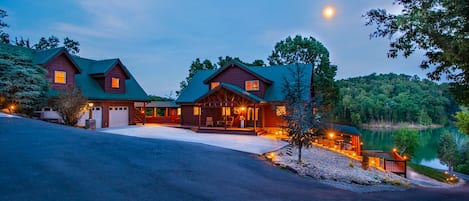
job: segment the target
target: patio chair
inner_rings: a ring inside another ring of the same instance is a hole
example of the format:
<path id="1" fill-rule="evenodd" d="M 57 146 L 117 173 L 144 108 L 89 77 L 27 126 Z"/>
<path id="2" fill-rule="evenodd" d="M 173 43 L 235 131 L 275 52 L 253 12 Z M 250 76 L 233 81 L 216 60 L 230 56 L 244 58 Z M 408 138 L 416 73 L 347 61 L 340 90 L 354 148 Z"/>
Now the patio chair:
<path id="1" fill-rule="evenodd" d="M 227 127 L 232 127 L 234 119 L 234 117 L 230 116 L 227 118 L 227 122 L 226 120 Z"/>
<path id="2" fill-rule="evenodd" d="M 207 117 L 206 118 L 206 127 L 210 126 L 214 127 L 213 117 L 209 117 L 211 116 Z"/>

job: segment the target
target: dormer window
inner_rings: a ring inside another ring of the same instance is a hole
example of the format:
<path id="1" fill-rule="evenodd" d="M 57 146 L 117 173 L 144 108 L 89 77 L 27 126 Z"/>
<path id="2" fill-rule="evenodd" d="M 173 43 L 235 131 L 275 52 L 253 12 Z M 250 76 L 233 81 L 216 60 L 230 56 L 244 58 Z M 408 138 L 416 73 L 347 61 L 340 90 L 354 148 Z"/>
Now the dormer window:
<path id="1" fill-rule="evenodd" d="M 220 84 L 220 82 L 211 82 L 210 90 L 211 89 L 213 89 L 219 86 Z"/>
<path id="2" fill-rule="evenodd" d="M 111 87 L 115 89 L 118 89 L 120 85 L 119 86 L 120 79 L 118 78 L 113 77 L 112 79 L 112 83 Z"/>
<path id="3" fill-rule="evenodd" d="M 64 71 L 54 71 L 54 83 L 65 84 L 66 82 L 66 72 Z"/>
<path id="4" fill-rule="evenodd" d="M 245 90 L 248 91 L 259 91 L 259 80 L 248 80 L 250 81 L 245 81 Z"/>

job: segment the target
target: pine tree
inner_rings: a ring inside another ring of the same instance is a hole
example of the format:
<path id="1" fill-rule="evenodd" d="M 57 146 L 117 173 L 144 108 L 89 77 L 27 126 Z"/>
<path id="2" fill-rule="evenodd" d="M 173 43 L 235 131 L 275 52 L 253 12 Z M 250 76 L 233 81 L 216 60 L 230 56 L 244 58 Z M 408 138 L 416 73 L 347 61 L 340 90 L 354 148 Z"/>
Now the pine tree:
<path id="1" fill-rule="evenodd" d="M 36 109 L 40 108 L 45 103 L 46 97 L 46 93 L 48 89 L 48 82 L 45 77 L 47 73 L 47 70 L 38 65 L 33 64 L 32 53 L 29 49 L 23 48 L 18 48 L 10 45 L 0 44 L 0 96 L 4 97 L 7 103 L 17 105 L 21 112 L 28 114 Z"/>
<path id="2" fill-rule="evenodd" d="M 288 124 L 284 127 L 290 138 L 289 144 L 298 147 L 298 163 L 301 163 L 302 151 L 303 147 L 309 148 L 314 137 L 318 131 L 318 122 L 314 119 L 313 110 L 317 101 L 313 100 L 311 97 L 307 100 L 310 88 L 310 86 L 306 85 L 307 81 L 304 75 L 304 70 L 297 65 L 295 69 L 291 69 L 291 74 L 290 79 L 285 78 L 283 87 L 285 95 L 285 99 L 287 100 L 286 107 L 286 114 L 283 116 L 287 123 Z"/>

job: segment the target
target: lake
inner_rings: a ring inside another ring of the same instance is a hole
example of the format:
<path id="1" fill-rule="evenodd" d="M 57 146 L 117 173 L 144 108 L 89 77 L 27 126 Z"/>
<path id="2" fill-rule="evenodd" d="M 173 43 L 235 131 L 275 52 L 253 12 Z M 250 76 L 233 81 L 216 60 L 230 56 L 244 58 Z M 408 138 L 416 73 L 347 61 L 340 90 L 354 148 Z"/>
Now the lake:
<path id="1" fill-rule="evenodd" d="M 457 128 L 453 127 L 445 127 L 441 128 L 435 129 L 430 129 L 419 131 L 419 141 L 420 145 L 416 151 L 415 156 L 411 160 L 412 162 L 423 165 L 438 169 L 447 169 L 446 166 L 441 164 L 437 156 L 437 145 L 441 135 L 447 131 L 453 134 L 459 147 L 469 138 L 466 135 L 459 133 Z M 372 150 L 376 150 L 391 151 L 395 146 L 391 138 L 392 134 L 392 130 L 378 131 L 373 131 L 364 129 L 360 129 L 363 144 L 363 149 Z"/>

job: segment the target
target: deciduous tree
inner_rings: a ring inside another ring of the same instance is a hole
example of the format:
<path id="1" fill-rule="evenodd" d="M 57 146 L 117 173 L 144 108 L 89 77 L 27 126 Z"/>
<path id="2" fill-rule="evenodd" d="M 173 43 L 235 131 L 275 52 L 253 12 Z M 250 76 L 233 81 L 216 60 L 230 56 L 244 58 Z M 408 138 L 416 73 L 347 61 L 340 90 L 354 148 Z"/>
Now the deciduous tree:
<path id="1" fill-rule="evenodd" d="M 438 146 L 437 153 L 441 163 L 448 166 L 448 171 L 452 171 L 453 167 L 457 164 L 458 160 L 458 152 L 456 143 L 454 138 L 452 134 L 448 132 L 445 132 L 441 137 L 439 143 L 438 141 Z"/>
<path id="2" fill-rule="evenodd" d="M 459 129 L 460 132 L 465 134 L 469 135 L 469 111 L 467 108 L 463 108 L 463 110 L 459 112 L 456 113 L 456 118 L 457 120 L 455 124 Z"/>
<path id="3" fill-rule="evenodd" d="M 52 106 L 59 114 L 63 120 L 65 125 L 75 126 L 84 114 L 87 106 L 87 98 L 83 96 L 81 90 L 76 87 L 70 86 L 65 90 L 60 92 L 58 96 L 51 99 Z"/>
<path id="4" fill-rule="evenodd" d="M 469 56 L 469 11 L 469 1 L 465 0 L 395 0 L 395 3 L 402 6 L 402 11 L 397 14 L 388 13 L 385 9 L 373 9 L 368 11 L 364 16 L 367 20 L 366 25 L 376 25 L 376 30 L 370 34 L 370 38 L 384 37 L 390 39 L 390 48 L 388 52 L 388 57 L 395 58 L 401 54 L 405 57 L 409 56 L 419 49 L 425 51 L 425 57 L 419 66 L 424 69 L 435 69 L 430 74 L 429 72 L 428 77 L 434 80 L 440 80 L 444 74 L 452 83 L 452 91 L 458 101 L 466 105 L 469 105 Z"/>
<path id="5" fill-rule="evenodd" d="M 393 142 L 396 146 L 398 153 L 402 156 L 406 156 L 410 159 L 414 154 L 419 145 L 418 138 L 418 132 L 415 130 L 406 129 L 402 128 L 393 132 L 392 137 Z"/>
<path id="6" fill-rule="evenodd" d="M 321 94 L 323 98 L 322 103 L 323 108 L 327 111 L 330 110 L 337 100 L 338 92 L 338 87 L 334 80 L 338 66 L 330 64 L 329 53 L 322 43 L 311 37 L 303 37 L 298 35 L 293 38 L 289 37 L 277 43 L 268 59 L 270 65 L 280 65 L 300 63 L 308 64 L 312 64 L 314 68 L 314 82 L 311 83 L 313 86 L 316 93 Z"/>

